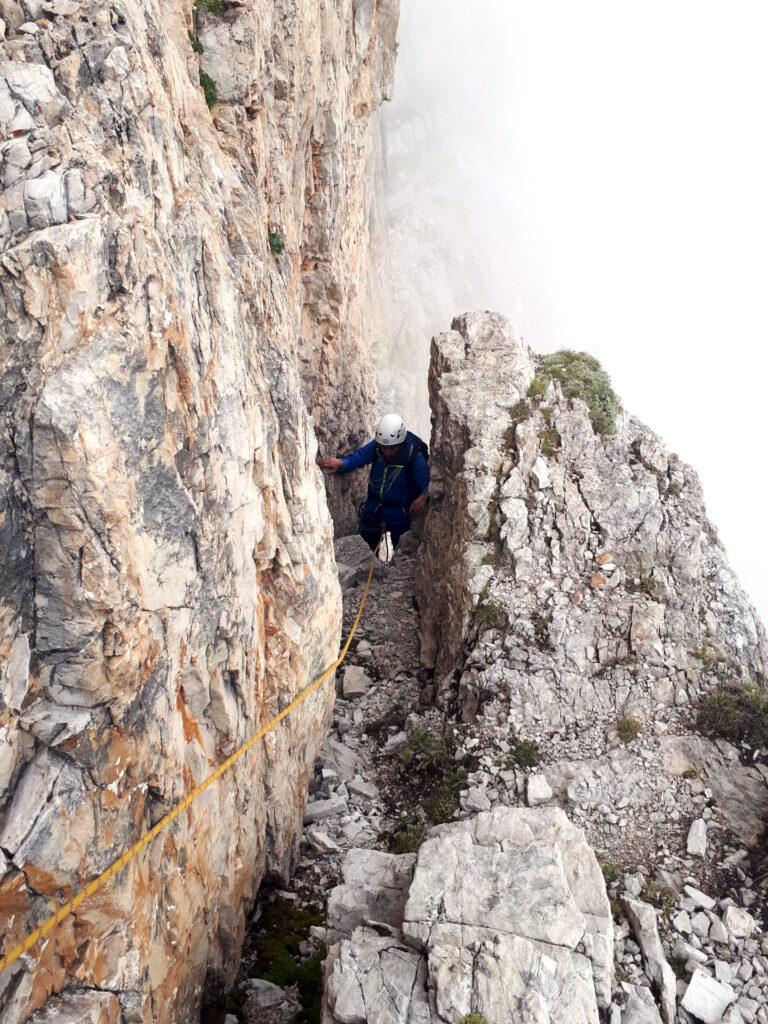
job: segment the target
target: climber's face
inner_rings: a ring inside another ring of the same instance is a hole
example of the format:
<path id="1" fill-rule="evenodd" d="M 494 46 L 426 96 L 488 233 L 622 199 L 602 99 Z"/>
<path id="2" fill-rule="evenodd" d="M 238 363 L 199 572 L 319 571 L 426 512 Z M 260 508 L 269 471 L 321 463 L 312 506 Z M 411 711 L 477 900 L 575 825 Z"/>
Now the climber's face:
<path id="1" fill-rule="evenodd" d="M 403 448 L 403 443 L 395 445 L 379 445 L 384 461 L 388 464 L 393 463 Z"/>

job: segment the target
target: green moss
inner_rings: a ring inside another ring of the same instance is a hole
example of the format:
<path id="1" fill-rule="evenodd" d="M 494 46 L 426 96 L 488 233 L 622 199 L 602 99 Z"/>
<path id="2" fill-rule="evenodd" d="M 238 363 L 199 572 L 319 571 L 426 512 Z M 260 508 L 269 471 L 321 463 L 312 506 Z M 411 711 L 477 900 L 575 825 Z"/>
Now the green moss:
<path id="1" fill-rule="evenodd" d="M 559 433 L 554 427 L 547 427 L 539 432 L 539 437 L 541 450 L 544 455 L 549 457 L 555 455 L 559 449 L 561 444 L 561 438 Z"/>
<path id="2" fill-rule="evenodd" d="M 471 1013 L 461 1018 L 458 1022 L 458 1024 L 488 1024 L 488 1021 L 481 1015 L 475 1013 Z"/>
<path id="3" fill-rule="evenodd" d="M 204 92 L 205 99 L 208 107 L 212 108 L 217 101 L 217 87 L 215 82 L 205 71 L 201 69 L 199 75 L 199 80 Z"/>
<path id="4" fill-rule="evenodd" d="M 529 396 L 540 401 L 550 380 L 557 380 L 560 384 L 564 395 L 569 398 L 577 398 L 585 401 L 588 407 L 591 421 L 595 431 L 601 434 L 612 434 L 615 428 L 615 419 L 621 405 L 611 385 L 610 378 L 595 358 L 586 353 L 562 350 L 542 358 L 537 376 L 529 388 Z"/>
<path id="5" fill-rule="evenodd" d="M 278 256 L 282 254 L 285 250 L 285 241 L 280 231 L 276 230 L 270 230 L 268 237 L 270 249 L 273 255 Z"/>
<path id="6" fill-rule="evenodd" d="M 300 944 L 308 938 L 310 926 L 322 924 L 322 918 L 317 908 L 299 909 L 291 900 L 277 899 L 266 906 L 259 923 L 259 935 L 255 943 L 256 958 L 250 972 L 251 977 L 262 978 L 282 987 L 297 984 L 302 1010 L 296 1019 L 297 1024 L 319 1024 L 321 1019 L 322 999 L 322 962 L 325 956 L 324 947 L 307 959 L 301 957 Z"/>
<path id="7" fill-rule="evenodd" d="M 197 35 L 192 30 L 188 30 L 188 35 L 190 43 L 194 52 L 198 54 L 201 54 L 205 51 Z"/>
<path id="8" fill-rule="evenodd" d="M 223 9 L 221 0 L 195 0 L 195 9 L 203 9 L 209 13 L 218 15 L 222 13 Z"/>
<path id="9" fill-rule="evenodd" d="M 506 764 L 508 769 L 515 769 L 525 770 L 538 766 L 540 762 L 541 756 L 537 742 L 526 740 L 515 741 L 515 745 L 508 755 Z"/>
<path id="10" fill-rule="evenodd" d="M 722 737 L 736 743 L 745 743 L 753 748 L 768 746 L 768 693 L 757 683 L 731 683 L 720 685 L 706 697 L 699 711 L 698 726 L 705 733 Z"/>
<path id="11" fill-rule="evenodd" d="M 623 717 L 617 721 L 616 726 L 618 737 L 624 743 L 628 743 L 637 738 L 641 730 L 641 724 L 633 718 L 627 717 Z"/>

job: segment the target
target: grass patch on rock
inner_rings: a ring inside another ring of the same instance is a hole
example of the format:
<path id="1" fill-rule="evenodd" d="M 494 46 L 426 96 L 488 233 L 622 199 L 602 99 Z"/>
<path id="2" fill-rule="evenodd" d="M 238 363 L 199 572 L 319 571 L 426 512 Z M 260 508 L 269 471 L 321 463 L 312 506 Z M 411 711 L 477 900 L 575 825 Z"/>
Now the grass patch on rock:
<path id="1" fill-rule="evenodd" d="M 424 840 L 428 826 L 451 821 L 458 804 L 460 790 L 466 786 L 467 769 L 463 764 L 457 764 L 454 759 L 454 744 L 442 734 L 416 728 L 405 744 L 397 752 L 397 757 L 403 767 L 401 797 L 405 799 L 406 807 L 396 820 L 387 838 L 390 852 L 403 853 L 416 851 Z"/>
<path id="2" fill-rule="evenodd" d="M 728 683 L 719 686 L 708 694 L 701 706 L 698 717 L 698 727 L 704 733 L 721 737 L 735 743 L 744 743 L 753 747 L 768 747 L 768 693 L 757 683 Z"/>
<path id="3" fill-rule="evenodd" d="M 655 907 L 667 918 L 674 908 L 676 899 L 676 892 L 669 886 L 662 883 L 655 879 L 651 879 L 646 885 L 642 895 L 645 901 L 651 904 Z"/>
<path id="4" fill-rule="evenodd" d="M 534 401 L 541 401 L 551 380 L 558 381 L 565 397 L 582 399 L 587 404 L 592 425 L 597 433 L 607 435 L 614 432 L 616 416 L 620 409 L 620 403 L 611 385 L 610 378 L 595 358 L 587 353 L 568 350 L 563 350 L 542 357 L 536 377 L 529 387 L 528 394 Z"/>
<path id="5" fill-rule="evenodd" d="M 600 865 L 603 876 L 606 884 L 610 884 L 618 880 L 620 873 L 619 869 L 612 861 L 603 861 Z"/>
<path id="6" fill-rule="evenodd" d="M 296 983 L 302 1008 L 296 1019 L 297 1024 L 320 1024 L 322 1009 L 322 962 L 325 956 L 324 947 L 308 958 L 302 958 L 300 946 L 309 936 L 310 926 L 323 924 L 322 915 L 317 908 L 299 908 L 291 901 L 279 898 L 267 904 L 259 922 L 259 933 L 254 944 L 256 956 L 248 976 L 264 979 L 284 988 Z"/>
<path id="7" fill-rule="evenodd" d="M 458 1024 L 489 1024 L 486 1018 L 479 1014 L 471 1013 L 461 1018 L 458 1022 Z"/>
<path id="8" fill-rule="evenodd" d="M 426 836 L 426 825 L 417 807 L 412 807 L 407 810 L 396 822 L 389 836 L 388 849 L 392 854 L 402 854 L 414 852 L 420 847 Z"/>
<path id="9" fill-rule="evenodd" d="M 507 612 L 503 605 L 491 599 L 487 599 L 477 606 L 474 616 L 474 622 L 479 634 L 491 629 L 501 632 L 505 632 L 509 624 Z"/>
<path id="10" fill-rule="evenodd" d="M 618 720 L 616 724 L 617 735 L 623 743 L 630 743 L 640 734 L 641 728 L 641 723 L 634 719 L 629 717 L 623 717 Z"/>
<path id="11" fill-rule="evenodd" d="M 548 427 L 541 430 L 538 435 L 542 454 L 548 457 L 554 456 L 561 446 L 561 438 L 559 432 L 553 427 Z"/>
<path id="12" fill-rule="evenodd" d="M 203 10 L 211 14 L 220 15 L 223 11 L 223 6 L 221 0 L 195 0 L 195 8 L 199 10 Z"/>
<path id="13" fill-rule="evenodd" d="M 217 102 L 217 88 L 216 83 L 202 68 L 199 73 L 199 80 L 204 93 L 206 103 L 210 110 Z"/>
<path id="14" fill-rule="evenodd" d="M 191 30 L 188 30 L 188 37 L 193 51 L 198 54 L 203 54 L 204 50 L 203 46 L 195 32 Z"/>
<path id="15" fill-rule="evenodd" d="M 271 253 L 275 256 L 280 256 L 284 252 L 286 247 L 284 238 L 282 234 L 279 230 L 269 230 L 268 239 Z"/>
<path id="16" fill-rule="evenodd" d="M 514 745 L 507 757 L 505 766 L 507 770 L 527 770 L 536 767 L 540 764 L 541 757 L 539 748 L 536 742 L 528 740 L 515 740 Z"/>

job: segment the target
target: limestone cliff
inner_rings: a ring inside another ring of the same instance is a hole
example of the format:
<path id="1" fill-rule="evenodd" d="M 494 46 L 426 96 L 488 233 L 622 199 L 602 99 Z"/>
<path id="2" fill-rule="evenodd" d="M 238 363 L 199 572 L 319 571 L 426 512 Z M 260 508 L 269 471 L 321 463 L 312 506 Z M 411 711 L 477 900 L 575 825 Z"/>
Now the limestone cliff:
<path id="1" fill-rule="evenodd" d="M 4 951 L 113 858 L 301 688 L 337 651 L 341 609 L 324 485 L 314 465 L 317 446 L 309 409 L 321 438 L 346 447 L 371 417 L 372 375 L 361 332 L 367 277 L 367 215 L 371 176 L 370 123 L 391 84 L 398 0 L 197 3 L 126 0 L 0 0 L 0 210 L 3 440 L 0 463 L 0 924 Z M 194 1021 L 207 975 L 235 970 L 249 902 L 264 873 L 286 876 L 292 862 L 311 763 L 329 717 L 331 695 L 326 691 L 302 708 L 37 951 L 0 977 L 0 1017 L 9 1024 L 26 1019 L 57 991 L 68 990 L 63 1002 L 49 1002 L 45 1020 Z"/>
<path id="2" fill-rule="evenodd" d="M 766 977 L 768 885 L 760 844 L 768 818 L 768 703 L 765 692 L 768 656 L 765 630 L 735 577 L 705 509 L 698 477 L 644 425 L 620 409 L 609 431 L 598 405 L 565 396 L 573 381 L 549 376 L 509 321 L 492 312 L 463 315 L 432 342 L 431 369 L 433 501 L 422 545 L 416 583 L 422 620 L 422 659 L 434 671 L 436 700 L 465 730 L 455 756 L 479 755 L 479 767 L 461 798 L 461 815 L 518 802 L 559 804 L 597 853 L 613 891 L 616 932 L 612 1022 L 768 1021 L 768 981 Z"/>

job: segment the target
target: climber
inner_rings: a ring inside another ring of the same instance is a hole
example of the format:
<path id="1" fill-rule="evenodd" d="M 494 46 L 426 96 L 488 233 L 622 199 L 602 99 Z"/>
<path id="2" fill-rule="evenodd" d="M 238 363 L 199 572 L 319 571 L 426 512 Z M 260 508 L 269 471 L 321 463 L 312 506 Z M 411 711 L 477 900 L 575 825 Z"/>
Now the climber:
<path id="1" fill-rule="evenodd" d="M 379 556 L 383 561 L 390 561 L 392 550 L 387 550 L 389 542 L 394 550 L 402 535 L 411 528 L 411 520 L 422 515 L 427 505 L 430 476 L 427 445 L 418 436 L 407 431 L 402 418 L 393 412 L 381 417 L 377 426 L 374 439 L 343 458 L 325 457 L 319 461 L 320 467 L 333 473 L 346 474 L 367 465 L 371 465 L 367 499 L 359 508 L 359 533 L 374 551 L 384 533 L 384 549 L 380 549 Z"/>

